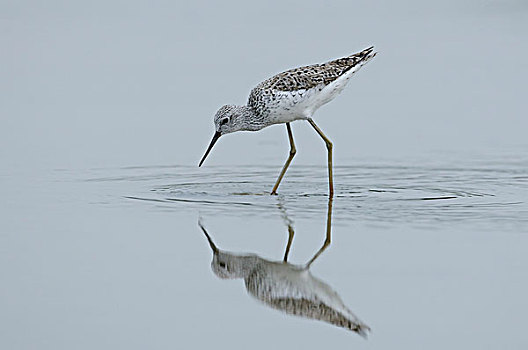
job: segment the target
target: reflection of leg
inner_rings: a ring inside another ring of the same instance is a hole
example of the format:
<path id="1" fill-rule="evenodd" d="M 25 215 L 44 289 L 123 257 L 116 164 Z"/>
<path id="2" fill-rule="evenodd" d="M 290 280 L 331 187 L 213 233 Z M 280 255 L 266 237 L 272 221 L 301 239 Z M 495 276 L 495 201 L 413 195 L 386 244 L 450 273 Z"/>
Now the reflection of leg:
<path id="1" fill-rule="evenodd" d="M 282 179 L 292 160 L 296 153 L 296 150 L 292 133 L 290 125 L 290 123 L 286 123 L 287 130 L 289 138 L 290 146 L 290 151 L 289 156 L 272 190 L 271 194 L 277 194 L 276 192 Z"/>
<path id="2" fill-rule="evenodd" d="M 332 206 L 332 197 L 330 197 L 328 203 L 327 221 L 326 224 L 326 238 L 322 246 L 313 257 L 306 265 L 306 268 L 309 268 L 310 266 L 330 244 L 331 242 L 331 228 Z"/>
<path id="3" fill-rule="evenodd" d="M 283 261 L 287 262 L 294 235 L 293 222 L 288 216 L 287 212 L 282 199 L 283 198 L 279 197 L 277 205 L 281 213 L 282 219 L 283 219 L 285 224 L 287 225 L 289 234 L 288 240 L 285 251 Z"/>
<path id="4" fill-rule="evenodd" d="M 294 235 L 294 230 L 292 226 L 290 225 L 288 225 L 289 236 L 288 241 L 285 252 L 283 260 L 283 262 L 287 262 L 288 257 L 293 239 Z"/>
<path id="5" fill-rule="evenodd" d="M 333 196 L 333 190 L 332 159 L 332 150 L 333 146 L 331 141 L 326 137 L 322 131 L 315 123 L 311 118 L 308 118 L 308 121 L 325 142 L 328 152 L 328 164 L 329 186 L 329 197 L 332 198 Z"/>

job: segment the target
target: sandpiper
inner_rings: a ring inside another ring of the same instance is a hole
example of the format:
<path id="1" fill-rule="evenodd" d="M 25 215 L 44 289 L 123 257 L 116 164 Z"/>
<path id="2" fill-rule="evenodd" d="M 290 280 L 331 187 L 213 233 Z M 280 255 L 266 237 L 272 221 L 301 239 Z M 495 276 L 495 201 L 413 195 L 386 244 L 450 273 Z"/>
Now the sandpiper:
<path id="1" fill-rule="evenodd" d="M 353 74 L 372 58 L 376 55 L 371 46 L 361 52 L 325 63 L 295 68 L 278 74 L 258 84 L 250 93 L 246 106 L 225 105 L 220 108 L 214 117 L 215 133 L 209 146 L 199 164 L 201 166 L 217 140 L 223 135 L 237 131 L 257 131 L 271 125 L 286 123 L 290 146 L 289 156 L 270 194 L 276 194 L 279 185 L 296 152 L 295 146 L 290 123 L 296 120 L 307 120 L 324 141 L 328 151 L 329 196 L 333 197 L 332 154 L 332 143 L 313 120 L 312 116 L 317 109 L 337 96 L 344 88 Z"/>
<path id="2" fill-rule="evenodd" d="M 309 267 L 329 245 L 331 240 L 331 224 L 332 200 L 330 199 L 328 205 L 326 236 L 325 242 L 309 262 L 303 265 L 295 265 L 287 262 L 288 256 L 293 239 L 294 233 L 292 225 L 288 224 L 289 237 L 284 256 L 283 261 L 271 261 L 254 254 L 239 254 L 220 250 L 215 244 L 203 225 L 199 224 L 208 241 L 213 253 L 212 270 L 219 277 L 223 279 L 231 279 L 240 278 L 244 279 L 246 288 L 249 294 L 270 307 L 292 315 L 318 320 L 353 331 L 366 338 L 370 328 L 360 320 L 350 311 L 336 292 L 327 284 L 311 274 Z"/>

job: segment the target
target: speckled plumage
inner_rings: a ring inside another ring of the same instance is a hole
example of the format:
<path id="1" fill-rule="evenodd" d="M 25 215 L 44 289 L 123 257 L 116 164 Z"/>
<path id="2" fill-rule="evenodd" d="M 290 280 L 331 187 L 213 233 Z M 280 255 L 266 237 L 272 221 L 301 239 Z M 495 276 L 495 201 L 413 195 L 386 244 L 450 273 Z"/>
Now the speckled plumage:
<path id="1" fill-rule="evenodd" d="M 257 131 L 275 124 L 286 123 L 290 144 L 290 154 L 270 194 L 276 194 L 277 189 L 296 151 L 292 133 L 290 123 L 297 120 L 307 120 L 324 141 L 328 151 L 329 197 L 333 197 L 332 156 L 332 143 L 312 119 L 312 116 L 318 108 L 332 100 L 344 89 L 352 75 L 376 55 L 371 46 L 361 52 L 325 63 L 295 68 L 278 74 L 258 84 L 250 93 L 247 104 L 242 106 L 232 105 L 223 105 L 214 116 L 215 132 L 208 148 L 199 163 L 201 167 L 216 142 L 221 136 L 238 131 Z"/>
<path id="2" fill-rule="evenodd" d="M 254 118 L 262 122 L 262 126 L 308 118 L 321 106 L 330 101 L 343 90 L 352 74 L 376 55 L 372 46 L 356 54 L 321 64 L 312 65 L 291 69 L 276 75 L 258 84 L 250 93 L 247 105 L 254 113 Z"/>
<path id="3" fill-rule="evenodd" d="M 246 106 L 225 105 L 220 108 L 215 115 L 214 120 L 216 132 L 222 135 L 238 131 L 256 131 L 274 124 L 291 122 L 295 120 L 311 118 L 316 110 L 336 97 L 344 88 L 353 74 L 372 58 L 376 55 L 372 46 L 356 54 L 324 63 L 295 68 L 278 74 L 262 82 L 252 89 L 247 102 Z"/>
<path id="4" fill-rule="evenodd" d="M 259 264 L 255 264 L 251 272 L 244 278 L 246 287 L 250 294 L 260 301 L 275 309 L 282 311 L 288 314 L 322 321 L 356 332 L 365 338 L 370 328 L 356 317 L 345 305 L 339 296 L 329 285 L 312 275 L 310 271 L 303 266 L 298 266 L 282 262 L 275 262 L 260 258 Z"/>
<path id="5" fill-rule="evenodd" d="M 344 313 L 332 308 L 321 301 L 317 302 L 307 299 L 276 298 L 267 302 L 271 307 L 293 315 L 320 320 L 358 333 L 365 337 L 369 329 L 362 324 L 359 324 Z"/>
<path id="6" fill-rule="evenodd" d="M 361 63 L 375 56 L 372 46 L 360 52 L 347 57 L 338 59 L 324 63 L 294 68 L 278 74 L 264 81 L 257 86 L 253 91 L 261 89 L 268 90 L 289 91 L 304 90 L 319 86 L 326 86 L 351 69 Z"/>
<path id="7" fill-rule="evenodd" d="M 270 307 L 284 312 L 288 314 L 322 321 L 358 333 L 365 338 L 370 328 L 356 317 L 345 305 L 339 296 L 328 284 L 313 276 L 309 270 L 309 263 L 305 266 L 295 265 L 285 262 L 271 261 L 260 257 L 254 254 L 237 254 L 220 250 L 216 247 L 207 232 L 202 225 L 202 229 L 210 243 L 213 253 L 212 269 L 218 277 L 226 279 L 243 278 L 249 294 Z"/>

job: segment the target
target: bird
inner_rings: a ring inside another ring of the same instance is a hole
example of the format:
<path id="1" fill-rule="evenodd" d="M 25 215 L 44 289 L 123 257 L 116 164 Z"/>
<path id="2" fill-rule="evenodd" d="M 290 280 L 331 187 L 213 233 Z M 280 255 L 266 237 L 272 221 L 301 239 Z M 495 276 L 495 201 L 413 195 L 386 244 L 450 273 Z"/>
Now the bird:
<path id="1" fill-rule="evenodd" d="M 374 47 L 372 46 L 357 53 L 321 64 L 310 65 L 288 70 L 278 74 L 262 82 L 252 89 L 246 105 L 225 105 L 218 109 L 214 117 L 215 132 L 209 145 L 199 164 L 201 166 L 215 144 L 221 136 L 238 131 L 257 131 L 272 125 L 285 123 L 290 144 L 290 150 L 289 155 L 270 194 L 276 195 L 279 185 L 296 153 L 296 149 L 290 123 L 297 120 L 306 120 L 324 141 L 328 152 L 328 171 L 329 197 L 333 196 L 332 154 L 333 144 L 313 120 L 312 116 L 318 108 L 334 99 L 345 87 L 352 75 L 375 56 Z"/>
<path id="2" fill-rule="evenodd" d="M 292 226 L 288 224 L 289 237 L 283 261 L 271 261 L 254 254 L 240 254 L 221 250 L 216 246 L 203 224 L 199 220 L 199 225 L 206 237 L 213 252 L 211 267 L 216 276 L 222 279 L 233 279 L 240 278 L 244 279 L 246 288 L 249 294 L 271 308 L 293 315 L 322 321 L 357 333 L 366 339 L 370 328 L 358 318 L 344 303 L 338 294 L 327 284 L 318 278 L 312 275 L 309 269 L 311 265 L 330 244 L 330 232 L 331 202 L 329 202 L 329 212 L 327 222 L 327 237 L 323 245 L 310 261 L 303 265 L 296 265 L 287 262 L 288 257 L 294 233 Z"/>

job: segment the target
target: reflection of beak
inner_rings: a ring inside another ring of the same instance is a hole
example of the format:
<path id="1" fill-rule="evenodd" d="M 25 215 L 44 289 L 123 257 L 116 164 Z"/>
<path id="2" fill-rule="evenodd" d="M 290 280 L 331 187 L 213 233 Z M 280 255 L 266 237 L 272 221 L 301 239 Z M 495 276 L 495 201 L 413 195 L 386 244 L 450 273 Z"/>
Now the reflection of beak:
<path id="1" fill-rule="evenodd" d="M 213 252 L 215 255 L 218 251 L 218 248 L 217 248 L 209 235 L 204 227 L 200 222 L 199 224 L 206 237 L 207 238 Z"/>
<path id="2" fill-rule="evenodd" d="M 218 131 L 216 131 L 207 150 L 204 155 L 199 164 L 199 168 L 201 166 L 204 161 L 214 145 L 217 141 L 221 135 L 222 134 Z"/>

